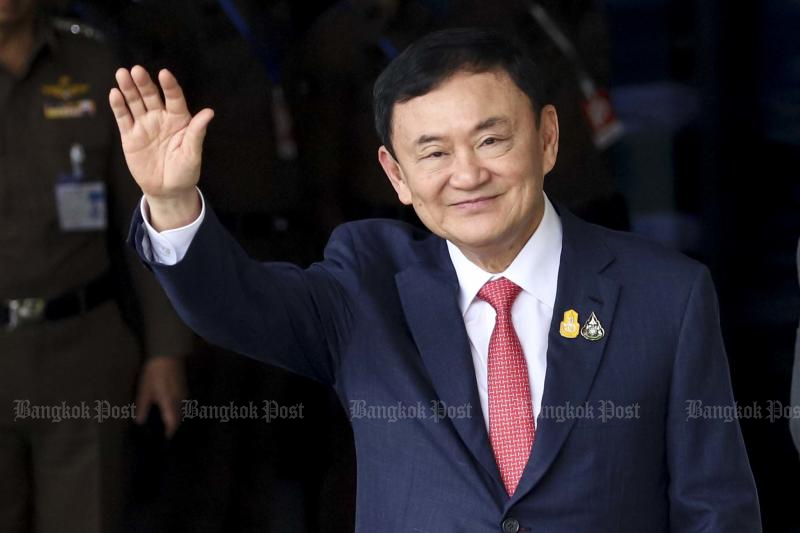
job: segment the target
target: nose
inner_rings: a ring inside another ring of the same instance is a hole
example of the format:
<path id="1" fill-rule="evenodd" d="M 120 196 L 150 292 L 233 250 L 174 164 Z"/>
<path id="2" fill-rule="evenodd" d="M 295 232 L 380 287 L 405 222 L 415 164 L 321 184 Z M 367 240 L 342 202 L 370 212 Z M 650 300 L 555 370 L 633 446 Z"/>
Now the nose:
<path id="1" fill-rule="evenodd" d="M 466 150 L 455 154 L 450 180 L 451 185 L 457 188 L 468 189 L 473 189 L 478 187 L 487 181 L 490 175 L 489 171 L 484 167 L 481 161 L 474 152 Z"/>

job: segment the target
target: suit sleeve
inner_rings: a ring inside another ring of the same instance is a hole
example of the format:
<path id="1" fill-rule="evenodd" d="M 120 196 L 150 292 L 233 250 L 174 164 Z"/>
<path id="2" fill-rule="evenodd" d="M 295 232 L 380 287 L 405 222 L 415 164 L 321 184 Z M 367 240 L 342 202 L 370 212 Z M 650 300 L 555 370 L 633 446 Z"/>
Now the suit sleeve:
<path id="1" fill-rule="evenodd" d="M 737 419 L 726 421 L 720 418 L 688 417 L 689 402 L 699 400 L 703 406 L 734 406 L 727 359 L 722 342 L 716 294 L 709 271 L 703 267 L 694 281 L 684 314 L 674 364 L 667 419 L 667 460 L 668 464 L 671 532 L 715 533 L 761 532 L 761 525 L 756 489 Z"/>
<path id="2" fill-rule="evenodd" d="M 181 318 L 197 333 L 211 343 L 328 384 L 334 384 L 339 354 L 349 331 L 353 297 L 343 288 L 356 286 L 357 262 L 346 226 L 339 228 L 333 235 L 326 249 L 324 261 L 305 269 L 289 263 L 273 262 L 261 263 L 250 258 L 220 224 L 211 208 L 207 204 L 206 215 L 183 260 L 173 266 L 161 265 L 150 260 L 149 242 L 139 210 L 135 210 L 129 240 L 145 263 L 155 274 Z"/>

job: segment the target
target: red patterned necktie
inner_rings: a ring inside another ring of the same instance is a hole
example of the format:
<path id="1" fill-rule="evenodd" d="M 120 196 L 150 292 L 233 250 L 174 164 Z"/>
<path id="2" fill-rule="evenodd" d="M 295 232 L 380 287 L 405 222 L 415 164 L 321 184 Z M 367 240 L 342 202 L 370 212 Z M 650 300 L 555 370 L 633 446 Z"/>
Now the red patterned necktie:
<path id="1" fill-rule="evenodd" d="M 488 354 L 488 380 L 489 436 L 502 480 L 509 495 L 513 495 L 528 460 L 535 436 L 533 410 L 526 362 L 521 345 L 512 323 L 511 308 L 522 288 L 505 278 L 501 278 L 486 283 L 478 293 L 478 297 L 491 305 L 496 310 L 496 322 L 490 340 Z"/>

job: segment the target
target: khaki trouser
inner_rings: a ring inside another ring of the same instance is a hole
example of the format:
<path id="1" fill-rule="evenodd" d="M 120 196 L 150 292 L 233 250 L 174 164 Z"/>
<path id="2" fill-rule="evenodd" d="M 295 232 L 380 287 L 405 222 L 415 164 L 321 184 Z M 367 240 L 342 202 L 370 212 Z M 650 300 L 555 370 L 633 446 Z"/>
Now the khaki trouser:
<path id="1" fill-rule="evenodd" d="M 115 531 L 120 517 L 127 485 L 124 475 L 125 430 L 131 422 L 129 417 L 97 419 L 97 401 L 109 402 L 103 405 L 125 407 L 132 402 L 139 361 L 138 350 L 133 337 L 120 319 L 116 304 L 108 302 L 81 316 L 23 327 L 13 332 L 0 331 L 0 484 L 0 531 L 7 533 L 48 533 L 55 532 L 106 533 Z M 66 419 L 65 405 L 72 417 Z M 23 405 L 32 409 L 25 413 Z"/>

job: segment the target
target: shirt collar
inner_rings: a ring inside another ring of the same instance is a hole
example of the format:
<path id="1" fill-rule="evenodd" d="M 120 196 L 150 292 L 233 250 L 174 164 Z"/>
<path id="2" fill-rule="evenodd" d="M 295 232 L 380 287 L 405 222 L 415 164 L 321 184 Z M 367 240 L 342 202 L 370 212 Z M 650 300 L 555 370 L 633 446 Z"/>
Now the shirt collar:
<path id="1" fill-rule="evenodd" d="M 554 307 L 562 242 L 562 228 L 560 218 L 545 194 L 545 205 L 544 214 L 539 225 L 522 249 L 504 272 L 493 274 L 485 271 L 470 261 L 456 245 L 447 240 L 448 251 L 459 282 L 459 305 L 463 316 L 466 312 L 482 286 L 487 282 L 495 278 L 505 277 L 549 307 Z"/>

